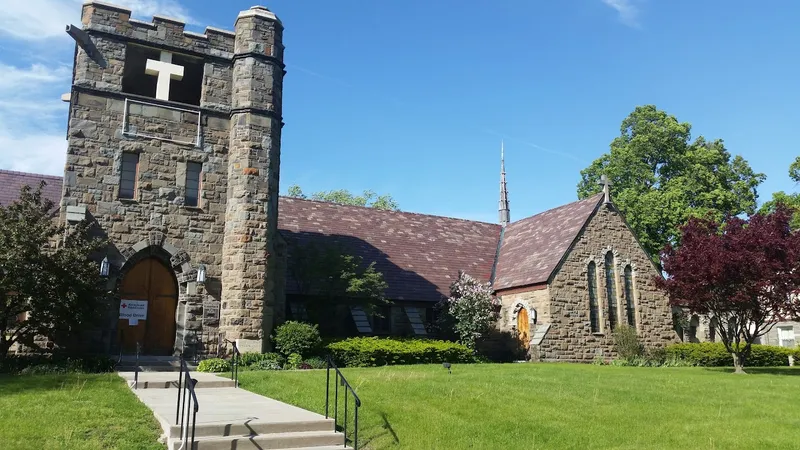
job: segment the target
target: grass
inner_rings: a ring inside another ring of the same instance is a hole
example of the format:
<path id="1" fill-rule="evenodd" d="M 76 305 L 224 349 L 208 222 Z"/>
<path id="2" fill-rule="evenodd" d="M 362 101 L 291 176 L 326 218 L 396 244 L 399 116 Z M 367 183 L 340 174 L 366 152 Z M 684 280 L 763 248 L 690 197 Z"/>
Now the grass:
<path id="1" fill-rule="evenodd" d="M 0 447 L 4 450 L 29 449 L 165 449 L 157 440 L 160 434 L 160 428 L 151 411 L 135 397 L 122 379 L 114 374 L 85 375 L 81 374 L 59 374 L 55 375 L 30 375 L 20 376 L 0 375 Z"/>
<path id="2" fill-rule="evenodd" d="M 456 365 L 451 376 L 440 366 L 400 366 L 364 369 L 342 369 L 364 404 L 360 411 L 360 442 L 365 448 L 454 449 L 475 448 L 490 449 L 733 449 L 800 448 L 800 414 L 795 414 L 800 403 L 800 368 L 749 369 L 750 375 L 731 375 L 727 369 L 621 367 L 563 364 Z M 244 372 L 239 377 L 243 388 L 318 412 L 324 412 L 325 370 Z"/>

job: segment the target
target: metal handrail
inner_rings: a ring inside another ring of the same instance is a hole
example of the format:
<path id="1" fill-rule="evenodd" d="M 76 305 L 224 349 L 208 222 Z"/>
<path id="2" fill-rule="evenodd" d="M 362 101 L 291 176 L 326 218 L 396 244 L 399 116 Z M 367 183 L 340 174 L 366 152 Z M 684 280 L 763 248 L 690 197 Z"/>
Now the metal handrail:
<path id="1" fill-rule="evenodd" d="M 196 416 L 199 410 L 199 406 L 195 390 L 196 380 L 191 378 L 187 364 L 182 353 L 179 360 L 181 366 L 178 384 L 178 397 L 176 409 L 176 424 L 180 424 L 180 438 L 182 442 L 180 449 L 194 449 L 195 437 Z M 189 437 L 189 414 L 191 414 L 191 440 Z"/>
<path id="2" fill-rule="evenodd" d="M 239 382 L 238 377 L 241 354 L 235 341 L 225 339 L 225 342 L 231 343 L 233 348 L 233 353 L 231 361 L 231 377 L 234 382 L 234 388 L 239 388 Z"/>
<path id="3" fill-rule="evenodd" d="M 344 446 L 347 446 L 348 400 L 348 391 L 354 399 L 354 415 L 353 446 L 354 450 L 358 450 L 358 411 L 361 406 L 361 402 L 358 396 L 334 362 L 332 356 L 328 355 L 326 358 L 327 362 L 326 381 L 326 394 L 325 413 L 326 419 L 330 417 L 329 413 L 330 397 L 330 373 L 332 368 L 334 370 L 335 382 L 334 409 L 334 424 L 338 431 L 338 427 L 339 386 L 344 387 L 344 419 L 342 428 L 344 436 Z"/>
<path id="4" fill-rule="evenodd" d="M 138 377 L 140 369 L 139 363 L 139 359 L 141 350 L 141 344 L 137 340 L 136 345 L 136 357 L 134 371 L 134 389 L 138 391 Z"/>

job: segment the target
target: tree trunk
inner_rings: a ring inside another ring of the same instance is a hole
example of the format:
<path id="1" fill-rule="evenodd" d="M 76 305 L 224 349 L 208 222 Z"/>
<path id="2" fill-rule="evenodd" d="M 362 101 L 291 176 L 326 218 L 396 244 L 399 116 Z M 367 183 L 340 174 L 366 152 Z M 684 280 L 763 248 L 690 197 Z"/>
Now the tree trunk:
<path id="1" fill-rule="evenodd" d="M 737 352 L 733 352 L 732 354 L 734 365 L 734 373 L 737 374 L 747 374 L 744 370 L 744 361 L 740 354 Z"/>

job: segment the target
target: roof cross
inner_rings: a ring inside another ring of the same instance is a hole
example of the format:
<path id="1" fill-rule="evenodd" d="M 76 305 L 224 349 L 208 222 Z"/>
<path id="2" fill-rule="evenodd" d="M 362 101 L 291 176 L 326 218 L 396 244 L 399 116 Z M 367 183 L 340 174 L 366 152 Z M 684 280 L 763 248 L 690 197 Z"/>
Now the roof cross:
<path id="1" fill-rule="evenodd" d="M 611 182 L 605 174 L 603 174 L 600 178 L 600 184 L 603 186 L 604 200 L 605 203 L 609 203 L 611 202 L 610 197 L 610 187 L 612 183 Z"/>

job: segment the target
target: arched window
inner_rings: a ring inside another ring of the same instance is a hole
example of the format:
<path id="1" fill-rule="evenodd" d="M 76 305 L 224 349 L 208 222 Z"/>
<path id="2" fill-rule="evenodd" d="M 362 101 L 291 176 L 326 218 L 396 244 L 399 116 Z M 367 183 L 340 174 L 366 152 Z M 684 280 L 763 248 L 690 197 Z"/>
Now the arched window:
<path id="1" fill-rule="evenodd" d="M 633 286 L 633 277 L 631 265 L 626 265 L 624 272 L 625 293 L 626 309 L 628 325 L 634 328 L 636 327 L 635 310 L 635 302 Z"/>
<path id="2" fill-rule="evenodd" d="M 596 333 L 600 331 L 599 326 L 599 308 L 597 298 L 596 264 L 593 261 L 589 263 L 587 272 L 589 297 L 590 320 L 591 332 Z"/>
<path id="3" fill-rule="evenodd" d="M 607 299 L 608 303 L 609 323 L 612 330 L 616 327 L 618 317 L 617 316 L 617 303 L 616 280 L 614 265 L 614 254 L 610 251 L 605 255 L 605 267 Z"/>

